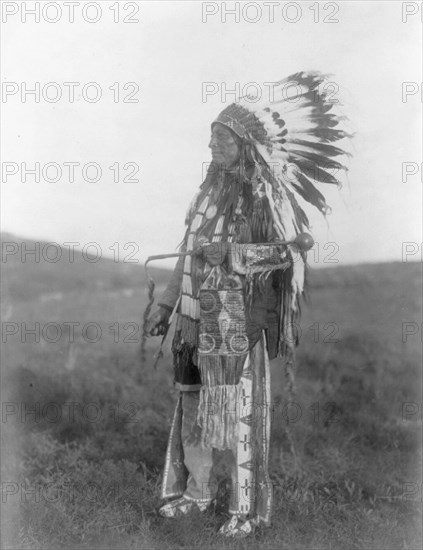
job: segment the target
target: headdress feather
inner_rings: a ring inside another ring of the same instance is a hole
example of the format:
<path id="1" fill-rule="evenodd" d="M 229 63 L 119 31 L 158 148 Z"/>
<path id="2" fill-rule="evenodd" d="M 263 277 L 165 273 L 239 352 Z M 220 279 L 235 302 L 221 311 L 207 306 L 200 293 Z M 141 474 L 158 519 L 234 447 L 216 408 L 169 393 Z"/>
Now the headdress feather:
<path id="1" fill-rule="evenodd" d="M 281 186 L 290 188 L 293 192 L 325 214 L 329 210 L 322 192 L 316 187 L 316 183 L 341 185 L 340 175 L 347 170 L 346 165 L 333 157 L 349 156 L 347 152 L 335 143 L 352 136 L 341 125 L 347 119 L 338 112 L 339 102 L 331 100 L 324 86 L 330 76 L 313 71 L 295 73 L 277 82 L 272 89 L 272 98 L 266 99 L 244 96 L 223 110 L 214 122 L 219 122 L 230 128 L 248 143 L 256 146 L 266 161 L 270 162 L 275 176 Z M 287 90 L 294 90 L 289 96 Z"/>

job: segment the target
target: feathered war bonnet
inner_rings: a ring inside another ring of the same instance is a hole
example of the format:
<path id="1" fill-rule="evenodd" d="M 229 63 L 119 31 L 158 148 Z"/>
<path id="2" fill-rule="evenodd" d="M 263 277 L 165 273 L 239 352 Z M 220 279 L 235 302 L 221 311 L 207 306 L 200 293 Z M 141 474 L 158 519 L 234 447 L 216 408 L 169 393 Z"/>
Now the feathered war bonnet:
<path id="1" fill-rule="evenodd" d="M 334 111 L 340 105 L 338 97 L 331 99 L 324 87 L 329 87 L 328 76 L 317 72 L 299 72 L 273 84 L 267 97 L 244 96 L 224 109 L 213 122 L 211 127 L 218 122 L 233 131 L 244 143 L 252 146 L 252 151 L 268 165 L 276 180 L 317 208 L 325 215 L 329 210 L 324 197 L 313 182 L 341 185 L 339 177 L 347 169 L 345 165 L 333 158 L 348 154 L 345 150 L 333 144 L 351 135 L 339 125 L 347 118 Z"/>
<path id="2" fill-rule="evenodd" d="M 330 211 L 322 192 L 315 186 L 321 183 L 341 186 L 340 176 L 348 168 L 338 159 L 349 154 L 335 143 L 352 136 L 341 125 L 347 119 L 336 110 L 340 104 L 338 98 L 333 98 L 334 83 L 329 83 L 328 76 L 317 72 L 299 72 L 275 83 L 266 97 L 245 96 L 225 108 L 211 124 L 220 123 L 240 137 L 242 156 L 247 149 L 258 171 L 258 178 L 269 203 L 275 232 L 280 240 L 292 240 L 308 226 L 307 215 L 297 202 L 297 198 L 316 207 L 324 216 Z M 291 283 L 290 302 L 291 312 L 297 311 L 299 298 L 304 289 L 305 256 L 290 246 L 290 252 L 294 258 Z"/>

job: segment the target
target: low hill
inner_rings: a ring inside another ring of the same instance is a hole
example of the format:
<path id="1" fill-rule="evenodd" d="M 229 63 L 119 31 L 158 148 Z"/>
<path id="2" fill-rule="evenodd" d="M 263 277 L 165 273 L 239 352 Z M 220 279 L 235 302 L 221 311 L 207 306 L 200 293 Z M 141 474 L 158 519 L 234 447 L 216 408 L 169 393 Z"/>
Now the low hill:
<path id="1" fill-rule="evenodd" d="M 136 289 L 145 284 L 145 275 L 143 267 L 140 263 L 130 263 L 118 262 L 109 257 L 96 258 L 95 249 L 91 249 L 91 254 L 83 254 L 78 250 L 71 252 L 69 248 L 56 246 L 46 242 L 23 239 L 4 232 L 1 236 L 2 252 L 2 277 L 3 291 L 13 300 L 24 300 L 33 298 L 38 293 L 68 292 L 78 290 L 118 290 L 128 288 Z M 422 275 L 422 264 L 418 262 L 390 262 L 388 263 L 347 265 L 339 266 L 335 264 L 326 268 L 310 268 L 308 278 L 311 291 L 338 288 L 362 290 L 376 287 L 381 291 L 385 288 L 395 286 L 407 289 L 407 293 L 414 294 L 418 303 L 420 297 L 419 292 Z M 149 271 L 159 287 L 167 283 L 171 271 L 160 267 L 160 261 L 150 264 Z"/>

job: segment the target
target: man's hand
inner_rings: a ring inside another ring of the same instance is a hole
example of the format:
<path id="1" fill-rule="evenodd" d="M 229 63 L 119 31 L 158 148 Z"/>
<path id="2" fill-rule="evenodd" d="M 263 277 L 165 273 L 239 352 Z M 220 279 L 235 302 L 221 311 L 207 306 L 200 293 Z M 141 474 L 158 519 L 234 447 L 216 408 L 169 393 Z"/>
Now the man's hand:
<path id="1" fill-rule="evenodd" d="M 146 331 L 148 335 L 153 336 L 164 335 L 169 323 L 168 323 L 171 312 L 165 308 L 160 307 L 157 311 L 152 314 L 148 321 Z"/>

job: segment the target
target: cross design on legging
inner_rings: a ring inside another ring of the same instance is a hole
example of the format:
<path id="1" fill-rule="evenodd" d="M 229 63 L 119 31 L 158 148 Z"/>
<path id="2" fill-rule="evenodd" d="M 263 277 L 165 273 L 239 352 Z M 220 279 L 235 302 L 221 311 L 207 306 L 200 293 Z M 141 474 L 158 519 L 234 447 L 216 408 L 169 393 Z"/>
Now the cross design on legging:
<path id="1" fill-rule="evenodd" d="M 172 462 L 174 466 L 178 468 L 182 467 L 182 462 L 178 459 L 177 459 Z"/>
<path id="2" fill-rule="evenodd" d="M 247 396 L 245 388 L 242 388 L 242 394 L 243 406 L 246 406 L 247 404 L 247 399 L 251 398 L 249 397 L 251 396 Z"/>
<path id="3" fill-rule="evenodd" d="M 249 442 L 247 434 L 244 434 L 244 436 L 242 440 L 240 440 L 240 443 L 243 443 L 244 451 L 247 451 L 247 445 L 251 445 L 250 440 Z"/>
<path id="4" fill-rule="evenodd" d="M 246 478 L 244 481 L 244 485 L 241 485 L 241 489 L 244 489 L 245 496 L 248 497 L 248 490 L 252 487 L 248 484 L 248 480 Z"/>

